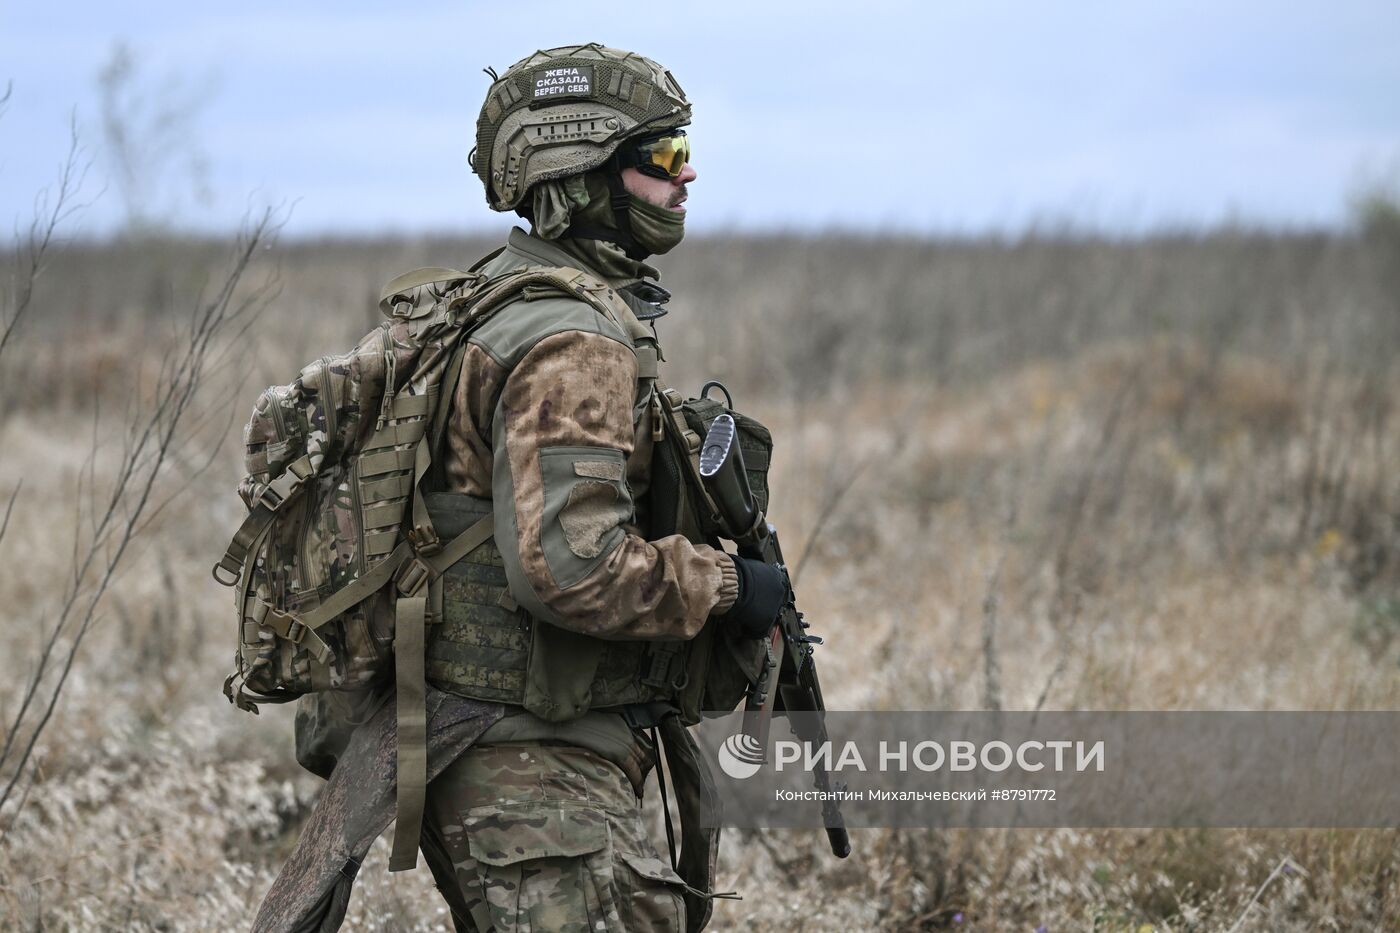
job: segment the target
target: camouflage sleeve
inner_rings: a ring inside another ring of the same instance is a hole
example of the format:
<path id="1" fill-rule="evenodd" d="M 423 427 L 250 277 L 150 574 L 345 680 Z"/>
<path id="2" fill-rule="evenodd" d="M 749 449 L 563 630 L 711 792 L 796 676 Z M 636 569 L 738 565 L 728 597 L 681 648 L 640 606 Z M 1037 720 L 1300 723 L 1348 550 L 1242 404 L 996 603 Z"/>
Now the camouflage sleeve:
<path id="1" fill-rule="evenodd" d="M 638 368 L 633 350 L 609 335 L 571 330 L 542 338 L 513 366 L 502 390 L 493 421 L 493 490 L 497 540 L 513 597 L 537 617 L 564 628 L 603 638 L 693 638 L 711 613 L 727 611 L 737 595 L 738 581 L 731 560 L 721 552 L 677 535 L 650 542 L 626 530 L 635 513 L 625 471 L 634 447 L 634 398 Z"/>

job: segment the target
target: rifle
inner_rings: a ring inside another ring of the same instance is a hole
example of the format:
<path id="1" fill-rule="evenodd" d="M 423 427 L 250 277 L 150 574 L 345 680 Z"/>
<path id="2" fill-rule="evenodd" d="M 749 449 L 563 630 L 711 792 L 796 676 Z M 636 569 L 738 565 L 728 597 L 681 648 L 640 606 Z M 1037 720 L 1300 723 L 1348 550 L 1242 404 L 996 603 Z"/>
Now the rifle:
<path id="1" fill-rule="evenodd" d="M 799 740 L 818 747 L 829 740 L 824 723 L 825 708 L 812 648 L 824 640 L 807 632 L 809 625 L 798 608 L 775 528 L 757 507 L 747 480 L 734 418 L 726 413 L 714 419 L 700 449 L 700 475 L 718 510 L 725 535 L 735 542 L 742 557 L 764 561 L 782 571 L 786 586 L 787 598 L 768 638 L 767 653 L 759 680 L 748 690 L 742 727 L 753 748 L 765 750 L 773 713 L 777 709 L 797 713 L 816 713 L 792 717 L 789 724 Z M 839 858 L 846 858 L 851 851 L 847 830 L 834 797 L 823 799 L 823 818 L 832 851 Z M 818 766 L 813 777 L 816 789 L 825 793 L 833 790 L 826 770 Z"/>

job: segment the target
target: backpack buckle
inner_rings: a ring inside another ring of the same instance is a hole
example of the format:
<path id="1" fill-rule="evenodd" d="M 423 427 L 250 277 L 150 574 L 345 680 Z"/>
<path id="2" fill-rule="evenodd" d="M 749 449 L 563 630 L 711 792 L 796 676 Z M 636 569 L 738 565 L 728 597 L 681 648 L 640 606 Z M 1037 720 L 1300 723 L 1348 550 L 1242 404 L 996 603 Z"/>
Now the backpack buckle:
<path id="1" fill-rule="evenodd" d="M 304 482 L 314 471 L 309 455 L 304 455 L 288 465 L 282 474 L 265 485 L 255 501 L 272 511 L 276 511 L 285 500 L 297 492 Z"/>
<path id="2" fill-rule="evenodd" d="M 432 525 L 428 524 L 415 525 L 408 529 L 405 536 L 417 555 L 427 557 L 442 551 L 442 542 Z"/>
<path id="3" fill-rule="evenodd" d="M 294 643 L 310 653 L 320 664 L 327 664 L 331 658 L 331 651 L 329 647 L 312 628 L 298 621 L 294 621 L 289 628 L 289 635 Z"/>
<path id="4" fill-rule="evenodd" d="M 314 630 L 289 613 L 272 610 L 266 614 L 267 624 L 276 634 L 308 652 L 320 663 L 327 663 L 331 656 L 330 648 Z"/>
<path id="5" fill-rule="evenodd" d="M 270 511 L 276 511 L 280 506 L 295 490 L 302 480 L 289 470 L 265 485 L 257 497 L 257 502 L 265 507 Z"/>
<path id="6" fill-rule="evenodd" d="M 294 644 L 300 646 L 304 640 L 309 629 L 303 623 L 293 618 L 287 626 L 286 638 Z"/>
<path id="7" fill-rule="evenodd" d="M 395 586 L 401 596 L 410 598 L 420 595 L 425 587 L 436 574 L 421 560 L 415 556 L 405 563 L 395 575 Z"/>

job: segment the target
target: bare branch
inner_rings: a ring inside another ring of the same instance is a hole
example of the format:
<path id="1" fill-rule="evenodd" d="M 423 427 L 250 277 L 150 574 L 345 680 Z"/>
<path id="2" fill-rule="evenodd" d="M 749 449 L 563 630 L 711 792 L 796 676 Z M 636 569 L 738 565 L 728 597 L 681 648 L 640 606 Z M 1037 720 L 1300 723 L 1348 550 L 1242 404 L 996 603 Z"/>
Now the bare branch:
<path id="1" fill-rule="evenodd" d="M 199 479 L 206 473 L 213 464 L 224 452 L 224 443 L 234 428 L 239 410 L 230 407 L 227 417 L 223 423 L 223 430 L 217 434 L 218 442 L 210 445 L 207 457 L 192 469 L 186 472 L 183 482 L 150 511 L 137 531 L 138 536 L 142 534 L 155 522 L 157 518 Z M 196 418 L 198 422 L 204 418 Z"/>
<path id="2" fill-rule="evenodd" d="M 5 509 L 3 520 L 0 520 L 0 541 L 3 541 L 9 525 L 15 503 L 23 485 L 22 479 L 16 486 L 9 499 Z"/>
<path id="3" fill-rule="evenodd" d="M 1056 682 L 1064 673 L 1068 666 L 1070 655 L 1071 640 L 1079 617 L 1079 601 L 1077 593 L 1074 597 L 1072 611 L 1068 619 L 1062 626 L 1058 626 L 1056 634 L 1056 661 L 1043 684 L 1034 707 L 1034 712 L 1037 714 L 1042 711 Z"/>
<path id="4" fill-rule="evenodd" d="M 865 471 L 879 460 L 888 459 L 899 452 L 907 441 L 908 432 L 900 432 L 897 437 L 894 451 L 870 450 L 845 478 L 832 486 L 827 494 L 816 522 L 803 547 L 791 573 L 792 583 L 796 585 L 822 531 L 832 516 L 837 512 L 842 501 Z M 926 405 L 933 388 L 929 387 L 917 395 L 902 411 L 895 421 L 896 424 L 905 424 L 913 413 Z"/>
<path id="5" fill-rule="evenodd" d="M 76 200 L 91 163 L 83 160 L 83 151 L 79 142 L 75 116 L 70 124 L 70 141 L 66 157 L 61 169 L 58 187 L 50 205 L 46 192 L 39 196 L 34 219 L 31 223 L 23 248 L 16 253 L 23 255 L 22 268 L 18 271 L 14 294 L 14 306 L 7 314 L 0 308 L 0 358 L 14 336 L 19 325 L 31 307 L 36 284 L 47 265 L 48 256 L 59 227 L 83 206 Z"/>
<path id="6" fill-rule="evenodd" d="M 43 640 L 41 651 L 25 689 L 19 708 L 11 722 L 11 726 L 7 729 L 3 746 L 0 746 L 0 768 L 7 761 L 21 726 L 37 692 L 42 675 L 47 668 L 49 658 L 57 641 L 56 631 L 51 631 Z"/>
<path id="7" fill-rule="evenodd" d="M 45 638 L 31 687 L 9 731 L 0 763 L 9 757 L 16 735 L 27 728 L 27 741 L 13 762 L 13 774 L 0 795 L 0 808 L 10 799 L 25 772 L 38 741 L 52 717 L 81 646 L 98 619 L 97 610 L 138 533 L 146 526 L 146 517 L 160 509 L 165 499 L 155 493 L 181 437 L 181 430 L 203 379 L 215 339 L 257 310 L 246 301 L 235 301 L 235 294 L 259 247 L 280 226 L 269 209 L 239 238 L 231 268 L 212 298 L 194 311 L 183 347 L 163 369 L 152 405 L 134 421 L 117 468 L 117 475 L 76 566 L 72 584 L 65 597 L 56 623 Z M 42 711 L 32 726 L 26 722 L 38 687 L 55 662 L 57 674 Z M 61 663 L 54 661 L 55 647 L 66 631 L 71 641 L 61 653 Z"/>
<path id="8" fill-rule="evenodd" d="M 1251 898 L 1235 922 L 1229 929 L 1228 933 L 1235 933 L 1242 928 L 1250 912 L 1263 894 L 1276 878 L 1292 871 L 1307 877 L 1308 872 L 1288 855 L 1285 855 L 1270 873 Z"/>
<path id="9" fill-rule="evenodd" d="M 817 520 L 794 567 L 792 574 L 792 583 L 796 585 L 822 531 L 832 516 L 837 512 L 842 500 L 860 477 L 875 461 L 876 455 L 872 452 L 850 472 L 844 480 L 830 490 L 827 496 Z"/>
<path id="10" fill-rule="evenodd" d="M 988 576 L 983 603 L 983 619 L 982 640 L 984 667 L 984 688 L 983 705 L 989 710 L 1000 712 L 1002 708 L 1001 669 L 996 639 L 1000 599 L 999 585 L 1005 558 L 1004 551 Z"/>

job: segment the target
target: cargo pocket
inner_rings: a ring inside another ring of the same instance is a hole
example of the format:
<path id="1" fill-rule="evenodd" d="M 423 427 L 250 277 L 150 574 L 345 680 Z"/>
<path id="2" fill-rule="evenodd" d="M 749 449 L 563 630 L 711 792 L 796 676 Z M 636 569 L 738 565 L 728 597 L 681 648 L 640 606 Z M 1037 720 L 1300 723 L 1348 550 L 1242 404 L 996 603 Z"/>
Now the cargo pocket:
<path id="1" fill-rule="evenodd" d="M 463 816 L 463 824 L 470 853 L 476 861 L 483 894 L 496 933 L 576 929 L 603 932 L 624 930 L 614 892 L 607 817 L 600 811 L 545 802 L 472 808 Z"/>
<path id="2" fill-rule="evenodd" d="M 621 857 L 629 870 L 622 870 L 618 885 L 622 916 L 628 931 L 672 931 L 682 933 L 685 929 L 684 880 L 661 858 L 627 854 Z"/>
<path id="3" fill-rule="evenodd" d="M 625 480 L 625 457 L 621 450 L 609 448 L 571 447 L 541 449 L 539 453 L 544 495 L 541 542 L 545 558 L 557 586 L 564 590 L 586 577 L 617 545 L 626 534 L 621 527 L 633 516 L 633 505 Z"/>

